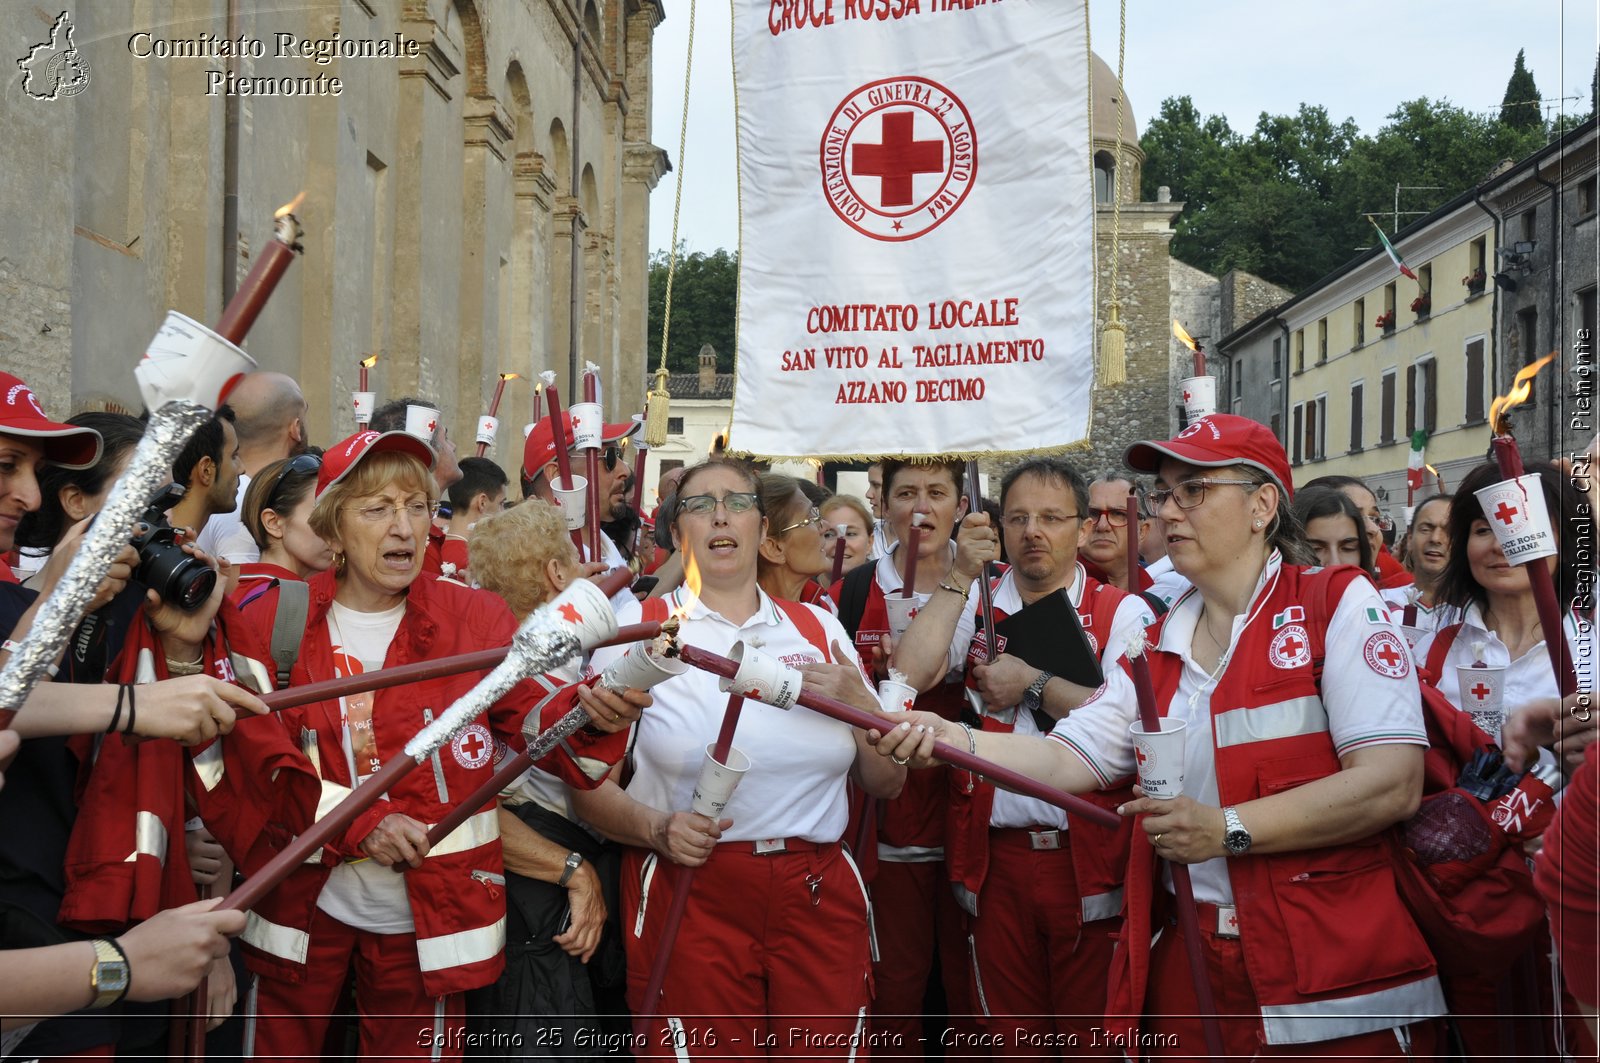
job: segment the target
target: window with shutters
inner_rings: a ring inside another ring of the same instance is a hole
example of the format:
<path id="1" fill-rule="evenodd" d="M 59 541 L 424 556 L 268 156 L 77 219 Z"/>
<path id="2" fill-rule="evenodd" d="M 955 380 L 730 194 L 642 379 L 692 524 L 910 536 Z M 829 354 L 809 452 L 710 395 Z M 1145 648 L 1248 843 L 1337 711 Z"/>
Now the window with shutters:
<path id="1" fill-rule="evenodd" d="M 1303 462 L 1303 428 L 1305 412 L 1304 404 L 1295 404 L 1292 409 L 1291 422 L 1291 442 L 1292 448 L 1291 457 L 1292 463 L 1297 465 Z"/>
<path id="2" fill-rule="evenodd" d="M 1350 413 L 1350 433 L 1348 450 L 1352 453 L 1357 452 L 1363 449 L 1363 431 L 1364 381 L 1358 381 L 1351 384 Z"/>
<path id="3" fill-rule="evenodd" d="M 1304 329 L 1294 332 L 1294 373 L 1303 373 L 1305 368 L 1305 342 Z"/>
<path id="4" fill-rule="evenodd" d="M 1437 423 L 1435 378 L 1436 366 L 1432 356 L 1419 360 L 1407 369 L 1406 382 L 1406 405 L 1405 428 L 1407 436 L 1419 430 L 1434 432 Z"/>
<path id="5" fill-rule="evenodd" d="M 1308 405 L 1308 419 L 1310 430 L 1310 443 L 1308 448 L 1313 459 L 1320 460 L 1326 457 L 1327 413 L 1327 397 L 1325 393 Z"/>
<path id="6" fill-rule="evenodd" d="M 1283 356 L 1281 338 L 1275 337 L 1272 342 L 1272 382 L 1281 381 Z"/>
<path id="7" fill-rule="evenodd" d="M 1354 348 L 1359 348 L 1365 344 L 1365 322 L 1366 304 L 1365 299 L 1356 299 L 1353 305 L 1353 324 Z"/>
<path id="8" fill-rule="evenodd" d="M 1485 389 L 1485 339 L 1481 337 L 1468 341 L 1465 347 L 1465 370 L 1466 374 L 1465 391 L 1466 398 L 1464 415 L 1466 424 L 1477 424 L 1486 420 Z"/>
<path id="9" fill-rule="evenodd" d="M 1328 327 L 1327 318 L 1319 319 L 1317 330 L 1318 349 L 1317 354 L 1317 364 L 1322 364 L 1326 362 L 1328 357 Z"/>
<path id="10" fill-rule="evenodd" d="M 1395 442 L 1396 386 L 1396 370 L 1392 368 L 1383 372 L 1380 387 L 1380 427 L 1379 444 L 1391 444 Z"/>

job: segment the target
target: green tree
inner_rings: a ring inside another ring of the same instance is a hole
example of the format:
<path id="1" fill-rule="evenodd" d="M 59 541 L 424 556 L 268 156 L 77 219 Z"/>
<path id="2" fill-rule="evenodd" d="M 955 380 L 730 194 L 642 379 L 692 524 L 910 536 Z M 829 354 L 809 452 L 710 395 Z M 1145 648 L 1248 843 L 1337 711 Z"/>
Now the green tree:
<path id="1" fill-rule="evenodd" d="M 685 254 L 681 243 L 673 281 L 672 308 L 667 367 L 675 372 L 692 372 L 698 368 L 698 355 L 701 345 L 709 343 L 717 350 L 719 372 L 729 372 L 733 370 L 738 287 L 738 254 L 723 249 Z M 658 362 L 664 316 L 668 269 L 668 252 L 659 250 L 651 255 L 649 273 L 649 362 L 652 369 Z"/>
<path id="2" fill-rule="evenodd" d="M 1542 127 L 1540 103 L 1541 98 L 1532 73 L 1526 66 L 1524 51 L 1519 48 L 1503 99 L 1499 117 L 1501 123 L 1522 132 Z"/>
<path id="3" fill-rule="evenodd" d="M 1597 53 L 1597 60 L 1595 70 L 1591 82 L 1591 114 L 1600 113 L 1600 53 Z"/>

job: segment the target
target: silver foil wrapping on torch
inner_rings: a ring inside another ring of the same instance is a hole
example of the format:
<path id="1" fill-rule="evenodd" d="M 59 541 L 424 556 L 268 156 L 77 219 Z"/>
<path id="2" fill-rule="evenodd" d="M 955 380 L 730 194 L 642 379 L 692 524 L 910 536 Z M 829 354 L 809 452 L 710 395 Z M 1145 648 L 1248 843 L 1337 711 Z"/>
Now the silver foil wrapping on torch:
<path id="1" fill-rule="evenodd" d="M 523 678 L 558 667 L 583 651 L 574 631 L 553 616 L 547 605 L 530 616 L 516 634 L 506 658 L 475 686 L 455 701 L 445 713 L 414 736 L 405 749 L 406 754 L 420 761 L 444 746 L 498 701 Z"/>
<path id="2" fill-rule="evenodd" d="M 213 415 L 211 410 L 197 403 L 176 399 L 155 410 L 124 474 L 120 477 L 55 590 L 45 598 L 31 629 L 0 673 L 0 709 L 18 710 L 69 640 L 118 554 L 129 543 L 135 522 L 142 516 L 152 495 L 170 479 L 172 463 L 190 437 Z"/>

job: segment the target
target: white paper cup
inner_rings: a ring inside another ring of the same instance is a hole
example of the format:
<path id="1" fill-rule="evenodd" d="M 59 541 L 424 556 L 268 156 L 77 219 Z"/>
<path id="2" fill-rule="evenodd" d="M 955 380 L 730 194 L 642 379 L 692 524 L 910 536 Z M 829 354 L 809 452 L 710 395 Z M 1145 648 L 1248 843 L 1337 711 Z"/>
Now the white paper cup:
<path id="1" fill-rule="evenodd" d="M 532 422 L 524 425 L 523 430 L 524 441 L 530 436 L 532 431 L 536 426 L 537 422 Z"/>
<path id="2" fill-rule="evenodd" d="M 626 689 L 647 690 L 657 684 L 686 671 L 689 666 L 679 659 L 654 656 L 647 651 L 647 643 L 636 643 L 622 656 L 614 661 L 602 672 L 599 681 L 602 686 L 612 690 L 622 690 Z"/>
<path id="3" fill-rule="evenodd" d="M 733 693 L 783 709 L 791 708 L 802 690 L 802 677 L 797 670 L 740 640 L 735 643 L 727 655 L 740 666 L 733 680 L 719 679 L 720 689 L 726 693 Z"/>
<path id="4" fill-rule="evenodd" d="M 492 445 L 495 441 L 499 423 L 497 418 L 491 415 L 485 414 L 478 419 L 476 433 L 476 442 L 485 445 Z"/>
<path id="5" fill-rule="evenodd" d="M 587 481 L 585 477 L 574 474 L 571 478 L 571 488 L 563 488 L 558 475 L 550 485 L 558 506 L 563 510 L 566 528 L 570 531 L 584 528 L 586 517 L 586 501 Z"/>
<path id="6" fill-rule="evenodd" d="M 1188 422 L 1192 424 L 1198 419 L 1216 414 L 1216 378 L 1212 376 L 1200 376 L 1183 379 L 1180 385 L 1180 391 Z"/>
<path id="7" fill-rule="evenodd" d="M 603 425 L 602 420 L 602 409 L 599 403 L 579 402 L 570 406 L 569 411 L 572 425 L 574 440 L 573 447 L 581 449 L 599 449 L 602 444 Z"/>
<path id="8" fill-rule="evenodd" d="M 707 744 L 706 757 L 692 795 L 691 810 L 714 820 L 722 816 L 739 782 L 751 766 L 751 760 L 736 747 L 729 747 L 727 763 L 718 763 L 713 756 L 714 744 Z"/>
<path id="9" fill-rule="evenodd" d="M 616 635 L 618 628 L 616 614 L 609 601 L 597 584 L 587 579 L 580 579 L 573 582 L 548 605 L 553 616 L 562 624 L 574 630 L 581 645 L 587 651 Z"/>
<path id="10" fill-rule="evenodd" d="M 916 614 L 928 601 L 928 595 L 913 594 L 909 596 L 901 595 L 885 596 L 885 604 L 887 609 L 890 633 L 897 642 L 901 639 Z"/>
<path id="11" fill-rule="evenodd" d="M 1493 531 L 1508 562 L 1517 565 L 1537 559 L 1556 555 L 1558 550 L 1553 533 L 1540 478 L 1535 474 L 1528 473 L 1513 480 L 1502 481 L 1475 492 L 1488 524 Z"/>
<path id="12" fill-rule="evenodd" d="M 1399 526 L 1402 532 L 1409 530 L 1413 524 L 1416 508 L 1414 505 L 1405 505 L 1401 507 L 1401 521 Z"/>
<path id="13" fill-rule="evenodd" d="M 173 401 L 186 400 L 214 410 L 223 404 L 228 393 L 241 377 L 257 368 L 255 361 L 242 350 L 205 326 L 174 310 L 169 310 L 167 317 L 148 345 L 144 356 L 135 368 L 136 381 L 146 406 L 153 411 Z"/>
<path id="14" fill-rule="evenodd" d="M 371 391 L 352 391 L 352 403 L 354 418 L 357 424 L 363 426 L 370 423 L 375 407 L 376 393 Z"/>
<path id="15" fill-rule="evenodd" d="M 1485 667 L 1457 666 L 1460 704 L 1481 731 L 1498 741 L 1505 718 L 1503 702 L 1505 671 L 1504 667 Z"/>
<path id="16" fill-rule="evenodd" d="M 881 707 L 886 712 L 912 712 L 918 694 L 917 690 L 909 684 L 893 680 L 885 679 L 878 684 L 878 695 Z"/>
<path id="17" fill-rule="evenodd" d="M 405 429 L 407 433 L 432 445 L 439 420 L 439 410 L 417 405 L 408 405 L 406 409 Z"/>
<path id="18" fill-rule="evenodd" d="M 1135 721 L 1128 729 L 1134 746 L 1139 784 L 1147 796 L 1163 800 L 1176 798 L 1182 794 L 1185 770 L 1186 722 L 1170 718 L 1163 718 L 1158 721 L 1160 732 L 1145 732 L 1141 723 Z"/>

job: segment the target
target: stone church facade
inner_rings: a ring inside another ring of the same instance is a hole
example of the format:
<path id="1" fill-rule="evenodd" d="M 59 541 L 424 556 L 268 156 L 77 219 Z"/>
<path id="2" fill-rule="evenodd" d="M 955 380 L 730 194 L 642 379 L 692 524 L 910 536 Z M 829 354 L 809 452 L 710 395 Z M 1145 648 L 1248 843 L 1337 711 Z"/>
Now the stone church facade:
<path id="1" fill-rule="evenodd" d="M 273 209 L 304 191 L 305 252 L 285 277 L 245 345 L 262 367 L 299 377 L 309 400 L 312 439 L 328 443 L 354 429 L 348 406 L 362 356 L 378 354 L 370 382 L 380 401 L 412 393 L 440 404 L 454 435 L 467 446 L 499 373 L 520 373 L 505 393 L 496 457 L 514 469 L 522 424 L 533 416 L 533 373 L 554 368 L 569 396 L 574 365 L 600 364 L 609 417 L 640 410 L 647 381 L 648 197 L 669 161 L 650 141 L 651 39 L 664 14 L 660 0 L 322 0 L 267 6 L 231 0 L 85 0 L 69 12 L 89 82 L 72 98 L 33 100 L 10 78 L 0 113 L 7 154 L 0 189 L 0 364 L 31 382 L 54 415 L 96 404 L 140 405 L 130 370 L 169 307 L 211 324 L 271 233 Z M 279 55 L 279 33 L 304 41 L 415 41 L 401 57 Z M 3 33 L 14 57 L 50 36 L 56 9 L 20 8 Z M 338 77 L 340 94 L 245 95 L 216 91 L 219 79 L 283 84 Z M 260 41 L 262 55 L 219 55 L 218 40 Z"/>

